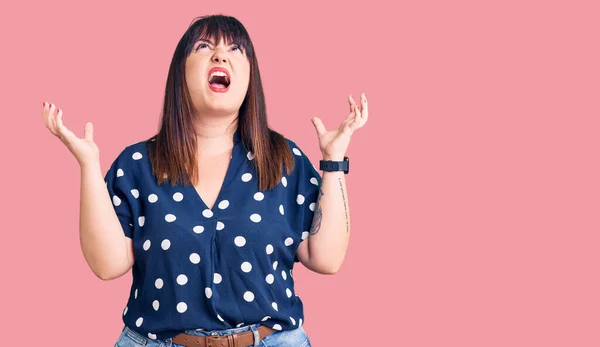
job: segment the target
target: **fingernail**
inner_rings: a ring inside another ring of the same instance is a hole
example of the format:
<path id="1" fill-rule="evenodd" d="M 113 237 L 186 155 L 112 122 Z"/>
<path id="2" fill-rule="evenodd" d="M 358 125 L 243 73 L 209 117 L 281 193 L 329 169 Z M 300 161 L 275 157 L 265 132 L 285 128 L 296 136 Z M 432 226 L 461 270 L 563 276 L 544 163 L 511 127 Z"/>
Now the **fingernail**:
<path id="1" fill-rule="evenodd" d="M 61 112 L 61 109 L 59 107 L 58 112 Z"/>
<path id="2" fill-rule="evenodd" d="M 43 107 L 45 107 L 46 103 L 44 101 L 43 103 Z"/>

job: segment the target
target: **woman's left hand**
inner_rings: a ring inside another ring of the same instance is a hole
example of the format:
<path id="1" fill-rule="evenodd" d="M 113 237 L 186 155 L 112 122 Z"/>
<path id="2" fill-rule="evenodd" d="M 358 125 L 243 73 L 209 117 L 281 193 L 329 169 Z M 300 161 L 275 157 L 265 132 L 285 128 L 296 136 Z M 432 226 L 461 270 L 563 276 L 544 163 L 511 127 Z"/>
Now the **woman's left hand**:
<path id="1" fill-rule="evenodd" d="M 361 106 L 356 105 L 351 95 L 348 99 L 350 107 L 350 113 L 340 125 L 337 129 L 328 131 L 318 117 L 313 117 L 312 122 L 316 129 L 319 139 L 319 144 L 324 160 L 342 161 L 343 160 L 351 138 L 354 132 L 366 124 L 368 117 L 368 109 L 366 96 L 363 92 L 361 95 Z"/>

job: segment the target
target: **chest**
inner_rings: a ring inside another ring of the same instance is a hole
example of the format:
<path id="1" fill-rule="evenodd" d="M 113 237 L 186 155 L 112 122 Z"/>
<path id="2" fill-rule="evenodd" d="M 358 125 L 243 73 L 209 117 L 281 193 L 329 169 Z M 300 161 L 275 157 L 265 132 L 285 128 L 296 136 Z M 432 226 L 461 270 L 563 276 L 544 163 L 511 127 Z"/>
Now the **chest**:
<path id="1" fill-rule="evenodd" d="M 207 157 L 198 159 L 198 182 L 193 186 L 199 196 L 208 208 L 212 210 L 223 186 L 231 160 L 231 155 L 227 153 L 216 157 Z"/>

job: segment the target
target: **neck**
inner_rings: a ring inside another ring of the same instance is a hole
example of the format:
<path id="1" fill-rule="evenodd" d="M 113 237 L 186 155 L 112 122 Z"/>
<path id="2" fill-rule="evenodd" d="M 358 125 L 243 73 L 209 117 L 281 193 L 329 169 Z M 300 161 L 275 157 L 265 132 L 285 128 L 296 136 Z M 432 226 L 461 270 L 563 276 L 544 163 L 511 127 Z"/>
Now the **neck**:
<path id="1" fill-rule="evenodd" d="M 208 117 L 197 117 L 195 123 L 196 138 L 198 155 L 209 155 L 209 156 L 221 154 L 225 152 L 230 151 L 233 145 L 233 137 L 238 125 L 238 113 L 227 117 L 210 118 Z"/>

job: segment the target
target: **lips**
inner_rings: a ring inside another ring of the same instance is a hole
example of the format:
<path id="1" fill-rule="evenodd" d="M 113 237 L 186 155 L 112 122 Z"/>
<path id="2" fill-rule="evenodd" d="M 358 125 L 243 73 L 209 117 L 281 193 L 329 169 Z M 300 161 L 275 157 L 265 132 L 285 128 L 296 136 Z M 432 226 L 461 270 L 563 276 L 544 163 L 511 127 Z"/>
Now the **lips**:
<path id="1" fill-rule="evenodd" d="M 227 69 L 220 67 L 215 67 L 210 69 L 208 73 L 208 80 L 209 88 L 215 92 L 225 92 L 228 90 L 231 83 L 230 73 Z"/>

